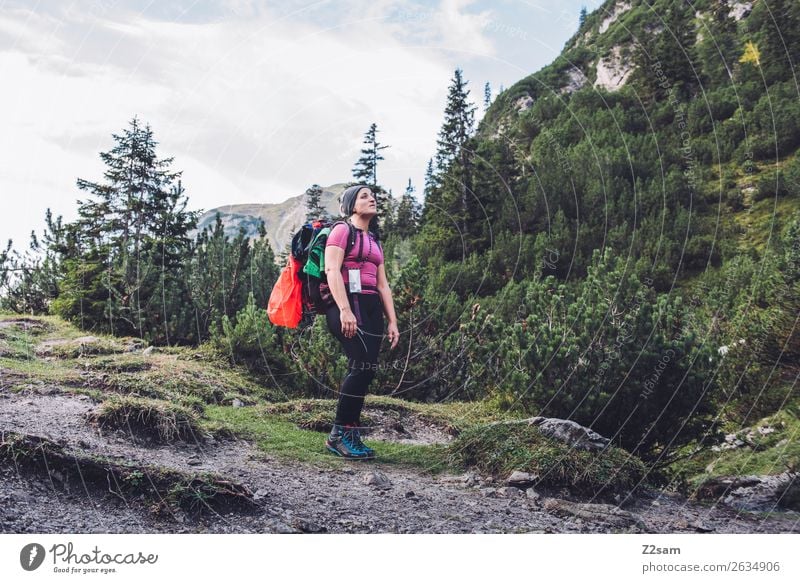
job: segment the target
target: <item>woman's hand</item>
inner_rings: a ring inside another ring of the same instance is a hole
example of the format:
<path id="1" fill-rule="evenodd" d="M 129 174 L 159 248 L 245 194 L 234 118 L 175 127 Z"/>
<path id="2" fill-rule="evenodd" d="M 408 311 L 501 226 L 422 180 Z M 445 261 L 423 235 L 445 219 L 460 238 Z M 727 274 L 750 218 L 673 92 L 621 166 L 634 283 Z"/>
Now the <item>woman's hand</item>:
<path id="1" fill-rule="evenodd" d="M 391 344 L 390 348 L 393 349 L 396 347 L 399 341 L 399 333 L 397 325 L 395 322 L 390 322 L 387 327 L 387 331 L 389 340 L 390 340 Z"/>
<path id="2" fill-rule="evenodd" d="M 340 310 L 340 320 L 342 328 L 342 334 L 349 339 L 355 335 L 357 328 L 357 320 L 350 307 Z"/>

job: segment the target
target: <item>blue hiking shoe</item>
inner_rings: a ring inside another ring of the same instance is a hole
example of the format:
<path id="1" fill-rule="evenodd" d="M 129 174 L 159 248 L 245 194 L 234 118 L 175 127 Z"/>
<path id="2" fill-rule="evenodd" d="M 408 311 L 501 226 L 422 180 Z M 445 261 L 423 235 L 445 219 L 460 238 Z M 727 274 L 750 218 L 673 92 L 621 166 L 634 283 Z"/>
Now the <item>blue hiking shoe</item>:
<path id="1" fill-rule="evenodd" d="M 354 433 L 353 438 L 355 443 L 360 449 L 366 453 L 368 459 L 373 459 L 375 456 L 375 451 L 364 443 L 361 438 L 361 434 L 358 426 L 352 426 Z"/>
<path id="2" fill-rule="evenodd" d="M 363 445 L 360 441 L 360 437 L 357 437 L 357 430 L 354 426 L 349 426 L 334 425 L 330 435 L 326 441 L 326 446 L 329 451 L 346 459 L 370 459 L 368 452 L 363 449 Z"/>

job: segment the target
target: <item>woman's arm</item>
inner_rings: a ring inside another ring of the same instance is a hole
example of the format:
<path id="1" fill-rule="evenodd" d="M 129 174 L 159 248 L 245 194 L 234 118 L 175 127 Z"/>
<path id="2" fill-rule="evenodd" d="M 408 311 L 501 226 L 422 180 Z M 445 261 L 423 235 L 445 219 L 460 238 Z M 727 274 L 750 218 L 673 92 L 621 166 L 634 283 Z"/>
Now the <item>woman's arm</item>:
<path id="1" fill-rule="evenodd" d="M 377 277 L 377 289 L 382 301 L 384 312 L 388 320 L 387 330 L 389 339 L 391 343 L 391 348 L 395 348 L 399 340 L 399 334 L 397 326 L 397 320 L 392 295 L 385 272 L 384 264 L 383 263 L 378 266 Z"/>
<path id="2" fill-rule="evenodd" d="M 325 272 L 328 285 L 335 302 L 340 311 L 340 319 L 342 326 L 342 332 L 345 336 L 350 337 L 354 335 L 357 327 L 357 320 L 350 307 L 341 272 L 341 268 L 344 257 L 344 249 L 333 245 L 328 245 L 325 249 Z"/>

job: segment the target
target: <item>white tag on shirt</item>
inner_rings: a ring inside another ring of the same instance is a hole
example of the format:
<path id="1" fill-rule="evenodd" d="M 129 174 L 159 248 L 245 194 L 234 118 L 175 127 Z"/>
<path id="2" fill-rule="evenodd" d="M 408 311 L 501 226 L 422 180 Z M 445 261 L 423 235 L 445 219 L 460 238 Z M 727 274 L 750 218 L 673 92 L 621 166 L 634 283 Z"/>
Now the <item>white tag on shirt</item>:
<path id="1" fill-rule="evenodd" d="M 361 284 L 361 275 L 359 269 L 348 269 L 348 275 L 349 291 L 352 293 L 359 293 L 362 291 Z"/>

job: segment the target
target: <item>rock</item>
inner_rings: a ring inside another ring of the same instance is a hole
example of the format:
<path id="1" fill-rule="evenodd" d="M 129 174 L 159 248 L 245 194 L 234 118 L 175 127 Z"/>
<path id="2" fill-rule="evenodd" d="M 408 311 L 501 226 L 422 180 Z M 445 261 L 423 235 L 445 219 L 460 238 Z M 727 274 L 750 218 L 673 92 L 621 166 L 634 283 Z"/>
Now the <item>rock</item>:
<path id="1" fill-rule="evenodd" d="M 538 426 L 541 432 L 548 437 L 561 441 L 573 447 L 590 451 L 595 450 L 601 450 L 609 446 L 610 440 L 602 436 L 590 429 L 580 425 L 573 421 L 553 418 L 533 417 L 528 422 Z"/>
<path id="2" fill-rule="evenodd" d="M 747 478 L 758 480 L 757 483 L 747 482 L 732 489 L 724 499 L 723 503 L 738 510 L 770 512 L 780 508 L 795 509 L 800 509 L 800 480 L 797 473 L 785 472 L 776 476 L 751 476 Z"/>
<path id="3" fill-rule="evenodd" d="M 362 482 L 366 485 L 371 485 L 377 489 L 387 489 L 392 487 L 391 482 L 387 476 L 378 470 L 374 470 L 364 475 Z"/>
<path id="4" fill-rule="evenodd" d="M 756 476 L 730 477 L 722 476 L 708 479 L 699 486 L 692 497 L 699 500 L 711 499 L 715 499 L 719 498 L 730 491 L 741 488 L 748 488 L 757 485 L 761 480 Z"/>
<path id="5" fill-rule="evenodd" d="M 599 504 L 577 503 L 555 498 L 547 498 L 544 503 L 544 509 L 552 514 L 560 516 L 572 516 L 592 522 L 601 522 L 608 525 L 622 528 L 636 526 L 644 530 L 646 528 L 642 520 L 634 514 L 609 504 Z"/>
<path id="6" fill-rule="evenodd" d="M 539 481 L 539 476 L 534 474 L 515 470 L 508 478 L 506 482 L 509 486 L 524 487 L 532 485 Z"/>
<path id="7" fill-rule="evenodd" d="M 496 498 L 498 497 L 498 493 L 496 489 L 491 487 L 483 487 L 479 489 L 482 496 L 492 498 Z"/>
<path id="8" fill-rule="evenodd" d="M 232 406 L 237 408 L 245 406 L 243 402 L 237 398 L 234 398 L 232 402 Z"/>
<path id="9" fill-rule="evenodd" d="M 413 490 L 408 490 L 410 491 L 405 492 L 404 497 L 407 498 L 415 498 L 416 496 L 415 492 L 411 491 Z"/>
<path id="10" fill-rule="evenodd" d="M 154 346 L 150 346 L 148 347 L 142 351 L 142 355 L 147 356 L 151 355 L 154 351 L 155 350 Z"/>
<path id="11" fill-rule="evenodd" d="M 752 9 L 752 2 L 735 2 L 731 3 L 730 0 L 728 3 L 731 9 L 730 8 L 729 16 L 735 20 L 738 21 L 747 16 L 751 13 Z"/>
<path id="12" fill-rule="evenodd" d="M 317 524 L 300 518 L 296 518 L 292 520 L 291 525 L 295 528 L 301 532 L 308 533 L 321 533 L 326 532 L 327 529 L 323 526 Z"/>
<path id="13" fill-rule="evenodd" d="M 510 486 L 506 486 L 498 489 L 497 490 L 498 495 L 505 498 L 516 498 L 525 496 L 524 491 L 516 487 Z"/>
<path id="14" fill-rule="evenodd" d="M 519 113 L 520 113 L 528 109 L 533 105 L 534 101 L 531 96 L 527 94 L 517 99 L 514 105 Z"/>
<path id="15" fill-rule="evenodd" d="M 631 4 L 628 2 L 619 2 L 614 5 L 613 9 L 610 13 L 601 23 L 599 29 L 599 33 L 601 34 L 607 31 L 611 24 L 617 20 L 620 15 L 631 8 Z"/>
<path id="16" fill-rule="evenodd" d="M 697 522 L 689 523 L 688 526 L 698 532 L 712 532 L 716 529 L 714 527 L 705 525 L 705 524 L 698 521 Z"/>
<path id="17" fill-rule="evenodd" d="M 537 501 L 540 500 L 540 494 L 537 492 L 532 488 L 528 488 L 525 492 L 526 497 L 531 500 Z"/>
<path id="18" fill-rule="evenodd" d="M 560 89 L 560 94 L 571 94 L 585 86 L 588 80 L 582 71 L 576 67 L 574 67 L 567 72 L 568 80 L 568 84 Z"/>
<path id="19" fill-rule="evenodd" d="M 598 60 L 596 66 L 596 80 L 593 87 L 604 89 L 611 92 L 616 91 L 624 86 L 633 71 L 633 65 L 622 58 L 620 51 L 620 47 L 614 47 L 609 55 Z"/>

